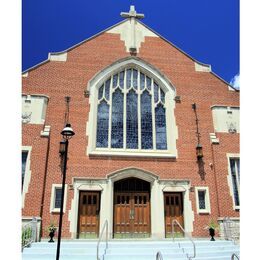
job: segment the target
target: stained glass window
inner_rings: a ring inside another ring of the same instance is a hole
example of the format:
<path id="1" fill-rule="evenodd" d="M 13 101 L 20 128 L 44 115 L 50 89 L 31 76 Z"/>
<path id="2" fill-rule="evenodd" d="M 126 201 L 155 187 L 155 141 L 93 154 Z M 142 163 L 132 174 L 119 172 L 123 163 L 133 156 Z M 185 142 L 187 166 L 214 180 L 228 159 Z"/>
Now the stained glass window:
<path id="1" fill-rule="evenodd" d="M 137 85 L 138 71 L 137 70 L 133 70 L 133 86 L 136 90 L 137 89 Z"/>
<path id="2" fill-rule="evenodd" d="M 96 148 L 129 150 L 133 149 L 138 150 L 167 150 L 166 111 L 165 102 L 166 94 L 159 84 L 155 80 L 138 69 L 128 68 L 117 72 L 104 82 L 100 86 L 98 90 L 97 115 Z"/>
<path id="3" fill-rule="evenodd" d="M 157 103 L 159 98 L 159 93 L 158 95 L 159 88 L 157 84 L 155 82 L 154 87 L 154 102 Z"/>
<path id="4" fill-rule="evenodd" d="M 141 144 L 142 142 L 141 147 L 143 149 L 153 149 L 153 142 L 152 123 L 152 116 L 151 101 L 151 97 L 148 91 L 144 91 L 141 97 Z"/>
<path id="5" fill-rule="evenodd" d="M 163 150 L 167 149 L 166 134 L 166 122 L 165 113 L 165 109 L 160 103 L 155 109 L 155 119 L 156 137 L 156 149 Z"/>
<path id="6" fill-rule="evenodd" d="M 165 94 L 163 90 L 161 88 L 160 91 L 160 95 L 162 103 L 165 103 Z"/>
<path id="7" fill-rule="evenodd" d="M 108 147 L 108 137 L 109 119 L 109 108 L 108 104 L 104 101 L 100 101 L 102 102 L 98 105 L 97 124 L 97 137 L 96 146 L 99 147 Z"/>
<path id="8" fill-rule="evenodd" d="M 127 95 L 127 113 L 126 132 L 126 148 L 133 149 L 138 149 L 138 103 L 138 97 L 135 91 L 131 90 Z"/>
<path id="9" fill-rule="evenodd" d="M 124 81 L 125 71 L 121 71 L 120 74 L 120 87 L 123 88 L 124 86 Z"/>
<path id="10" fill-rule="evenodd" d="M 111 147 L 114 148 L 123 148 L 123 107 L 124 97 L 122 92 L 120 92 L 122 91 L 118 89 L 113 93 L 112 102 L 112 119 L 111 138 Z"/>
<path id="11" fill-rule="evenodd" d="M 126 85 L 128 90 L 131 86 L 131 80 L 132 70 L 130 69 L 128 69 L 127 72 Z"/>
<path id="12" fill-rule="evenodd" d="M 109 102 L 110 92 L 110 79 L 106 81 L 105 86 L 105 97 Z"/>
<path id="13" fill-rule="evenodd" d="M 99 89 L 98 96 L 99 101 L 103 96 L 103 92 L 104 86 L 102 85 Z"/>
<path id="14" fill-rule="evenodd" d="M 146 76 L 146 81 L 147 89 L 150 90 L 151 90 L 151 78 L 147 77 Z"/>
<path id="15" fill-rule="evenodd" d="M 113 77 L 113 88 L 115 88 L 118 84 L 118 74 L 115 74 Z"/>
<path id="16" fill-rule="evenodd" d="M 140 86 L 141 90 L 143 90 L 145 86 L 145 75 L 142 73 L 140 73 Z"/>

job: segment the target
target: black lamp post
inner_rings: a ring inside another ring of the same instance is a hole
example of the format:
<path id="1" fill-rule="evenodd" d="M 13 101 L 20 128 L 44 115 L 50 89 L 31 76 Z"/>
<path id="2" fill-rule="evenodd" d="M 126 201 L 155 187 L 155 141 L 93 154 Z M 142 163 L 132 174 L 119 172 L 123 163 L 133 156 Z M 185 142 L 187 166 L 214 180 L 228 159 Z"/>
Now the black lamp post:
<path id="1" fill-rule="evenodd" d="M 62 224 L 63 213 L 64 199 L 65 184 L 66 176 L 67 160 L 68 148 L 68 144 L 69 144 L 68 140 L 75 134 L 70 124 L 66 124 L 65 128 L 62 130 L 61 135 L 63 136 L 63 140 L 60 143 L 60 148 L 59 152 L 61 157 L 61 166 L 63 178 L 62 181 L 62 186 L 61 203 L 59 220 L 58 237 L 57 247 L 56 256 L 56 260 L 59 260 L 60 252 L 60 244 L 61 240 Z"/>
<path id="2" fill-rule="evenodd" d="M 196 130 L 197 140 L 196 151 L 197 161 L 199 169 L 199 172 L 198 172 L 201 177 L 202 180 L 205 180 L 205 175 L 204 164 L 205 164 L 203 160 L 203 148 L 200 142 L 200 139 L 201 135 L 199 131 L 199 122 L 197 114 L 197 107 L 196 103 L 193 103 L 192 105 L 192 109 L 194 110 L 196 121 Z"/>

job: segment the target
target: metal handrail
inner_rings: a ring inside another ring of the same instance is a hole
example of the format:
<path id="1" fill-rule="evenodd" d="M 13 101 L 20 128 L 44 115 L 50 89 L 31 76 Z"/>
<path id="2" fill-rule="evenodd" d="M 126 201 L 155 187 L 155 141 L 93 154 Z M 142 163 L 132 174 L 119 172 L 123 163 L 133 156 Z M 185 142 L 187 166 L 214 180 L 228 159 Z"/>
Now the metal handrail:
<path id="1" fill-rule="evenodd" d="M 235 258 L 235 257 L 239 260 L 239 256 L 238 258 L 237 254 L 233 253 L 231 257 L 231 260 L 234 260 Z"/>
<path id="2" fill-rule="evenodd" d="M 100 260 L 99 255 L 99 247 L 105 228 L 106 230 L 106 247 L 104 251 L 104 255 L 105 254 L 108 247 L 108 221 L 106 220 L 103 225 L 102 231 L 101 231 L 97 245 L 97 260 Z"/>
<path id="3" fill-rule="evenodd" d="M 156 255 L 156 260 L 163 260 L 163 259 L 162 255 L 160 251 L 158 251 Z"/>
<path id="4" fill-rule="evenodd" d="M 189 256 L 187 253 L 187 256 L 189 259 L 197 257 L 196 256 L 196 247 L 194 242 L 192 238 L 189 233 L 187 233 L 176 219 L 175 218 L 172 222 L 172 236 L 174 241 L 174 225 L 175 223 L 180 227 L 183 232 L 184 232 L 185 236 L 187 236 L 192 243 L 193 245 L 193 252 L 194 252 L 193 256 Z"/>
<path id="5" fill-rule="evenodd" d="M 29 222 L 25 224 L 22 228 L 22 252 L 24 248 L 30 246 L 32 243 L 37 241 L 37 222 L 36 218 L 33 218 L 32 221 Z"/>

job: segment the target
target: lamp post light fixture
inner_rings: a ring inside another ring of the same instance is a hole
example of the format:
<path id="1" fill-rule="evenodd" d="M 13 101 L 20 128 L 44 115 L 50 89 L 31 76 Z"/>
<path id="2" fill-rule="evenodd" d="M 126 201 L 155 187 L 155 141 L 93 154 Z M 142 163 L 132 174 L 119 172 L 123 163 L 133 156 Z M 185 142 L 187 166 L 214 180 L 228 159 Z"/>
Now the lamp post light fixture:
<path id="1" fill-rule="evenodd" d="M 65 184 L 66 178 L 67 160 L 69 139 L 73 137 L 75 134 L 70 124 L 67 123 L 64 129 L 62 130 L 61 135 L 63 136 L 63 140 L 60 143 L 60 147 L 59 151 L 61 159 L 62 179 L 62 184 L 61 203 L 59 219 L 58 238 L 56 256 L 56 260 L 59 260 L 60 252 L 60 246 L 61 238 L 62 226 L 63 210 L 64 202 Z"/>
<path id="2" fill-rule="evenodd" d="M 198 143 L 196 147 L 197 160 L 198 159 L 199 160 L 203 158 L 203 152 L 202 145 Z"/>

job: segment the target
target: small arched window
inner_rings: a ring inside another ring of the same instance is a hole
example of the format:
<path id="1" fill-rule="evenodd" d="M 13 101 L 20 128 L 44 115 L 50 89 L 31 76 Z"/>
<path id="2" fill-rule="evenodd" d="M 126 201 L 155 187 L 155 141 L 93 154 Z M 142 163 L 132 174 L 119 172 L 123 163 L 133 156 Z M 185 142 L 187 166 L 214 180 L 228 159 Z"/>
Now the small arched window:
<path id="1" fill-rule="evenodd" d="M 97 98 L 96 131 L 96 148 L 112 150 L 144 151 L 155 150 L 166 151 L 168 146 L 167 141 L 166 113 L 165 96 L 165 92 L 161 86 L 157 83 L 155 79 L 147 75 L 137 68 L 129 67 L 112 75 L 99 85 Z"/>

